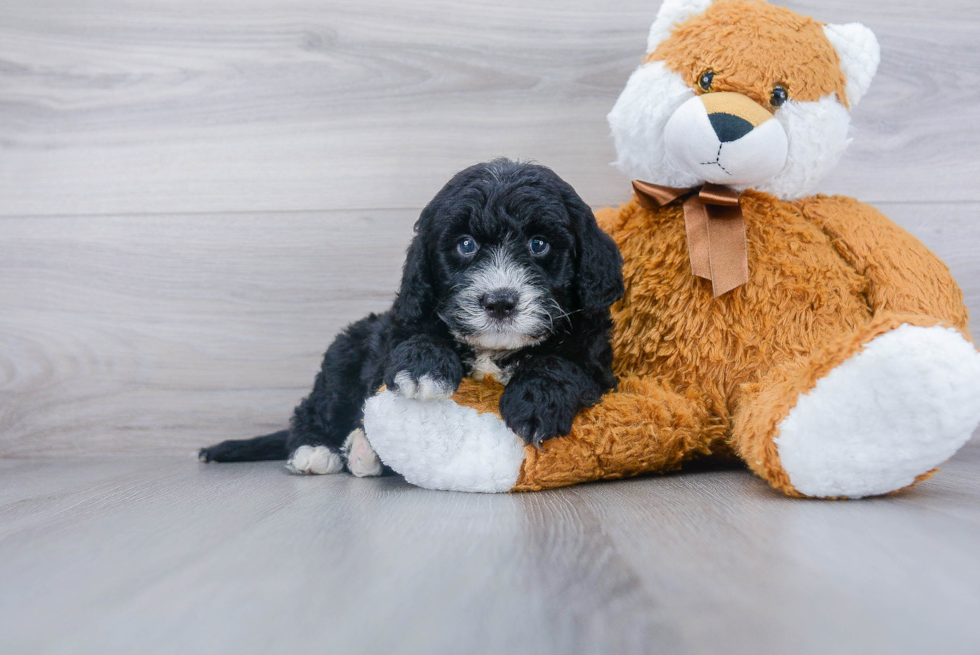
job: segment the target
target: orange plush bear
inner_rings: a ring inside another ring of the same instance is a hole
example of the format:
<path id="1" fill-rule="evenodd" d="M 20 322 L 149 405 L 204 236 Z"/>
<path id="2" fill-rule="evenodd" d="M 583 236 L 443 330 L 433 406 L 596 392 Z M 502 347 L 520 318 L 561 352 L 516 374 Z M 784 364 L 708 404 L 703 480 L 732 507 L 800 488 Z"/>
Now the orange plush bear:
<path id="1" fill-rule="evenodd" d="M 366 403 L 365 432 L 384 462 L 419 486 L 470 491 L 535 490 L 586 481 L 674 470 L 698 456 L 737 456 L 774 487 L 792 496 L 858 497 L 888 493 L 912 485 L 956 452 L 980 422 L 980 355 L 970 340 L 963 297 L 945 265 L 919 242 L 872 207 L 850 198 L 809 195 L 815 183 L 837 162 L 847 144 L 850 113 L 868 87 L 878 66 L 879 50 L 873 32 L 860 24 L 826 25 L 758 0 L 666 0 L 651 28 L 647 53 L 609 115 L 620 167 L 633 181 L 635 194 L 630 203 L 598 213 L 600 225 L 616 240 L 624 256 L 625 297 L 613 308 L 615 364 L 620 388 L 577 417 L 571 435 L 548 440 L 541 449 L 524 446 L 495 413 L 501 385 L 466 381 L 452 400 L 414 401 L 384 391 Z"/>

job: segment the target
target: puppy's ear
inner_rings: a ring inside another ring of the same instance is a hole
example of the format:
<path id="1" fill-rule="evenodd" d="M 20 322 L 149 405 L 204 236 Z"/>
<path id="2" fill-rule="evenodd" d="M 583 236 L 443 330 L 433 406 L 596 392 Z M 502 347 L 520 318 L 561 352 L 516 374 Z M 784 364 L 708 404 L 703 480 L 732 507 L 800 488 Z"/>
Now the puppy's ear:
<path id="1" fill-rule="evenodd" d="M 592 309 L 604 309 L 624 295 L 624 285 L 622 271 L 623 260 L 617 246 L 611 237 L 600 229 L 590 208 L 576 193 L 572 192 L 565 197 L 566 208 L 573 221 L 578 242 L 577 284 L 580 303 L 583 308 Z"/>
<path id="2" fill-rule="evenodd" d="M 415 226 L 415 235 L 408 249 L 400 287 L 393 306 L 394 319 L 400 324 L 417 326 L 433 314 L 435 294 L 431 282 L 429 255 L 426 250 L 424 226 L 425 212 Z"/>

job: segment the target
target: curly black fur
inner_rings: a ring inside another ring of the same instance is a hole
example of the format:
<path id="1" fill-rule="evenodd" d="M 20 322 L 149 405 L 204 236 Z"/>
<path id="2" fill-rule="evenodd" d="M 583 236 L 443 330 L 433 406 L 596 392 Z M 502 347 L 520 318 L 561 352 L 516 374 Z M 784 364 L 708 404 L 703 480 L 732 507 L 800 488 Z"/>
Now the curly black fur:
<path id="1" fill-rule="evenodd" d="M 616 387 L 609 336 L 612 324 L 608 307 L 623 295 L 622 259 L 613 241 L 600 230 L 591 211 L 571 187 L 547 167 L 501 159 L 469 167 L 453 177 L 421 213 L 405 262 L 401 285 L 391 310 L 371 315 L 348 326 L 329 346 L 311 392 L 295 409 L 289 430 L 247 440 L 226 441 L 200 451 L 201 460 L 222 462 L 285 459 L 301 445 L 324 446 L 339 454 L 348 435 L 362 424 L 364 400 L 376 393 L 382 384 L 395 391 L 424 398 L 423 388 L 448 396 L 458 387 L 464 375 L 485 373 L 488 366 L 497 377 L 508 381 L 499 406 L 505 423 L 529 444 L 568 433 L 577 410 L 595 404 L 603 393 Z"/>

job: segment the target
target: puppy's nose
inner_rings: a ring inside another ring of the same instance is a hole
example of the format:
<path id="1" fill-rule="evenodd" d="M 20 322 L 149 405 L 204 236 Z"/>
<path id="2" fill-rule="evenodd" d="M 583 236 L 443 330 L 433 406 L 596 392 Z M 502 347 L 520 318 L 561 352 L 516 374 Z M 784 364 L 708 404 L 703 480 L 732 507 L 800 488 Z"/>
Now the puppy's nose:
<path id="1" fill-rule="evenodd" d="M 503 319 L 512 315 L 516 308 L 518 300 L 518 296 L 515 291 L 507 289 L 493 291 L 485 295 L 480 298 L 480 303 L 487 313 L 496 319 Z"/>

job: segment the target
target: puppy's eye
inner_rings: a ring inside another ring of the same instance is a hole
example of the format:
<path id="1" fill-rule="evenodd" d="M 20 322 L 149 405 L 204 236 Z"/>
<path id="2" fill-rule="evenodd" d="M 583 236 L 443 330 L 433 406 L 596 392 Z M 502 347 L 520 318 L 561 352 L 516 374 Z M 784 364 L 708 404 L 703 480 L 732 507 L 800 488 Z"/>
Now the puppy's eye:
<path id="1" fill-rule="evenodd" d="M 534 237 L 529 241 L 528 246 L 531 253 L 535 255 L 545 255 L 550 249 L 550 244 L 541 237 Z"/>
<path id="2" fill-rule="evenodd" d="M 774 86 L 771 96 L 770 101 L 771 106 L 776 107 L 782 106 L 789 98 L 787 90 L 781 85 Z"/>
<path id="3" fill-rule="evenodd" d="M 473 237 L 466 235 L 459 240 L 457 244 L 457 248 L 460 254 L 467 256 L 473 255 L 478 250 L 479 246 Z"/>
<path id="4" fill-rule="evenodd" d="M 704 92 L 709 92 L 714 78 L 714 72 L 709 69 L 702 73 L 698 80 L 698 85 L 700 89 Z"/>

